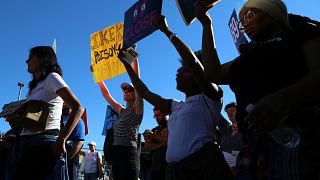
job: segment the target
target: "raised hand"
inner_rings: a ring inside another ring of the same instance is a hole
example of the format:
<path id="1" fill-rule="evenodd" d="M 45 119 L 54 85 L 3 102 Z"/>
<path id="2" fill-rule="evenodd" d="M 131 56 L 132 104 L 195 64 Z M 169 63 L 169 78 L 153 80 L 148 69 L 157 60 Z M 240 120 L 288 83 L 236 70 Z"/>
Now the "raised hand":
<path id="1" fill-rule="evenodd" d="M 209 14 L 208 15 L 208 10 L 214 6 L 219 0 L 200 0 L 195 3 L 195 5 L 194 14 L 199 21 L 204 25 L 207 24 L 211 24 L 211 18 Z"/>
<path id="2" fill-rule="evenodd" d="M 158 28 L 159 28 L 159 30 L 163 32 L 169 29 L 165 16 L 161 15 L 157 16 L 153 19 L 153 25 Z"/>

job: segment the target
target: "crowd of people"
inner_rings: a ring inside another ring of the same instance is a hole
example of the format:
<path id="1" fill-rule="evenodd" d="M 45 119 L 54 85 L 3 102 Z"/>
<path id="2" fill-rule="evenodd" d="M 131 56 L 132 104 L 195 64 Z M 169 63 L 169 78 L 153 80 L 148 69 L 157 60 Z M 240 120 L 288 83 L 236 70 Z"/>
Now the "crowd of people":
<path id="1" fill-rule="evenodd" d="M 125 107 L 114 99 L 103 81 L 98 84 L 104 98 L 117 112 L 119 116 L 112 126 L 114 139 L 112 146 L 111 178 L 115 180 L 135 180 L 140 179 L 151 180 L 184 180 L 188 179 L 207 180 L 264 180 L 319 179 L 320 158 L 319 129 L 320 108 L 319 104 L 320 80 L 320 25 L 309 18 L 287 13 L 286 5 L 280 0 L 248 0 L 239 11 L 241 28 L 251 40 L 249 43 L 240 45 L 240 55 L 234 59 L 222 64 L 216 50 L 211 18 L 208 12 L 215 5 L 216 1 L 198 0 L 195 4 L 195 15 L 202 26 L 202 50 L 194 51 L 169 27 L 165 16 L 156 16 L 152 22 L 170 41 L 180 56 L 181 67 L 176 70 L 176 89 L 186 95 L 184 100 L 166 98 L 149 90 L 148 86 L 140 79 L 139 65 L 136 59 L 132 65 L 127 63 L 123 47 L 118 55 L 129 75 L 132 83 L 124 82 L 121 85 Z M 7 180 L 16 179 L 50 179 L 57 166 L 57 161 L 66 158 L 69 163 L 69 173 L 72 179 L 77 179 L 73 172 L 78 163 L 75 159 L 80 153 L 85 159 L 85 179 L 101 179 L 102 155 L 95 150 L 96 142 L 89 142 L 89 152 L 80 151 L 84 140 L 79 121 L 84 110 L 74 94 L 62 78 L 62 71 L 57 61 L 55 53 L 51 47 L 39 46 L 31 49 L 27 60 L 28 70 L 33 76 L 29 84 L 28 99 L 42 100 L 51 104 L 46 126 L 44 130 L 40 131 L 24 128 L 9 132 L 7 136 L 12 138 L 6 143 L 1 142 L 1 151 L 9 154 L 1 177 Z M 154 106 L 153 112 L 158 126 L 151 130 L 147 129 L 143 134 L 145 142 L 141 143 L 139 129 L 142 122 L 144 109 L 143 99 Z M 228 85 L 235 95 L 236 101 L 225 105 L 224 109 L 230 121 L 221 116 L 223 93 L 219 85 Z M 67 156 L 62 156 L 71 143 Z M 61 114 L 65 123 L 61 125 Z M 34 174 L 34 169 L 42 169 Z"/>

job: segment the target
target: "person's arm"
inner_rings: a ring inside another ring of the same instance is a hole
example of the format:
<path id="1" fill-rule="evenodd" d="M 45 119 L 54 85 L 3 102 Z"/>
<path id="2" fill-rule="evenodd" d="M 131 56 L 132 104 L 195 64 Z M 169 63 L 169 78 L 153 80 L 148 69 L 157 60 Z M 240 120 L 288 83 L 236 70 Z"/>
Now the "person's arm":
<path id="1" fill-rule="evenodd" d="M 99 87 L 103 96 L 106 100 L 118 113 L 119 115 L 121 111 L 124 107 L 113 98 L 110 93 L 107 87 L 104 82 L 105 81 L 101 81 L 99 82 L 98 83 Z"/>
<path id="2" fill-rule="evenodd" d="M 216 83 L 217 84 L 227 84 L 227 76 L 229 72 L 230 66 L 232 65 L 233 61 L 223 64 L 221 64 L 218 55 L 216 48 L 213 31 L 212 25 L 212 21 L 210 15 L 208 14 L 208 10 L 213 6 L 212 4 L 206 5 L 205 4 L 200 1 L 200 2 L 195 5 L 195 14 L 198 20 L 199 20 L 203 27 L 202 40 L 202 53 L 205 77 L 212 82 Z"/>
<path id="3" fill-rule="evenodd" d="M 221 98 L 221 97 L 218 92 L 218 88 L 215 84 L 211 84 L 205 77 L 204 74 L 204 70 L 202 65 L 190 47 L 183 42 L 168 26 L 164 16 L 160 16 L 156 19 L 155 24 L 160 30 L 162 32 L 169 38 L 184 62 L 185 62 L 194 76 L 197 83 L 201 88 L 203 93 L 209 97 L 211 99 L 216 100 Z"/>
<path id="4" fill-rule="evenodd" d="M 84 140 L 74 140 L 73 142 L 73 146 L 71 150 L 67 152 L 69 153 L 67 154 L 68 158 L 68 163 L 71 163 L 74 158 L 78 156 L 77 155 L 81 152 L 80 151 L 83 146 L 84 142 Z"/>
<path id="5" fill-rule="evenodd" d="M 304 78 L 292 85 L 279 90 L 272 94 L 259 100 L 259 101 L 255 103 L 255 107 L 252 111 L 247 118 L 253 122 L 252 128 L 263 132 L 267 131 L 278 125 L 283 117 L 286 115 L 287 111 L 304 107 L 308 105 L 312 105 L 319 104 L 320 100 L 320 94 L 319 96 L 320 88 L 319 84 L 320 80 L 320 36 L 306 42 L 303 46 L 303 50 L 306 61 L 309 68 L 309 74 Z"/>
<path id="6" fill-rule="evenodd" d="M 79 101 L 76 97 L 68 87 L 64 87 L 56 91 L 56 94 L 60 96 L 67 105 L 71 108 L 71 112 L 67 121 L 63 129 L 61 130 L 59 135 L 56 141 L 52 145 L 53 150 L 56 155 L 59 155 L 66 151 L 65 146 L 66 139 L 67 139 L 77 124 L 80 119 L 80 118 L 84 111 L 84 109 L 81 105 Z"/>
<path id="7" fill-rule="evenodd" d="M 79 154 L 85 157 L 85 151 L 80 150 Z"/>
<path id="8" fill-rule="evenodd" d="M 102 158 L 102 157 L 100 153 L 98 151 L 97 165 L 98 163 L 98 174 L 99 178 L 102 178 L 103 176 L 103 170 L 102 165 L 103 167 Z"/>
<path id="9" fill-rule="evenodd" d="M 135 88 L 135 99 L 134 106 L 135 112 L 138 116 L 139 115 L 143 113 L 143 99 L 140 95 L 138 91 Z M 137 76 L 140 78 L 140 71 L 139 66 L 138 59 L 137 59 L 133 61 L 132 66 Z"/>
<path id="10" fill-rule="evenodd" d="M 138 92 L 141 97 L 145 99 L 154 106 L 159 108 L 163 113 L 170 114 L 171 112 L 171 106 L 170 102 L 172 102 L 168 99 L 162 98 L 162 97 L 150 91 L 148 88 L 142 81 L 135 72 L 131 65 L 129 64 L 125 61 L 125 57 L 122 50 L 121 50 L 118 56 L 120 60 L 124 65 L 125 68 L 128 73 L 132 83 L 133 83 L 134 86 L 136 91 Z"/>

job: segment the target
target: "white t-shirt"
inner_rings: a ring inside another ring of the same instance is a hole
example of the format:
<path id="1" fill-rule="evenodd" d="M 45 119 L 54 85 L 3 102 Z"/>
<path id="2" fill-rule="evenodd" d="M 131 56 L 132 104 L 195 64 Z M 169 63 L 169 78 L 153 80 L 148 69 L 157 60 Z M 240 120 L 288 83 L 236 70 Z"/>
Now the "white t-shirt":
<path id="1" fill-rule="evenodd" d="M 204 146 L 207 142 L 212 141 L 214 137 L 215 131 L 216 122 L 213 120 L 208 107 L 204 99 L 205 98 L 213 114 L 214 119 L 218 119 L 220 114 L 221 108 L 222 106 L 221 101 L 213 101 L 206 96 L 202 94 L 198 94 L 190 97 L 185 100 L 185 102 L 181 101 L 172 100 L 171 109 L 172 112 L 169 117 L 168 124 L 168 139 L 166 159 L 169 162 L 177 162 L 190 155 L 196 152 Z"/>
<path id="2" fill-rule="evenodd" d="M 95 152 L 97 151 L 93 152 L 89 151 L 85 153 L 84 166 L 84 172 L 87 173 L 96 173 L 98 169 L 97 164 L 97 159 L 98 157 L 96 156 L 99 156 L 99 159 L 102 159 L 102 156 L 100 152 Z"/>
<path id="3" fill-rule="evenodd" d="M 50 73 L 44 80 L 40 81 L 37 85 L 33 90 L 28 92 L 27 97 L 29 99 L 37 100 L 41 100 L 49 103 L 54 106 L 49 107 L 49 114 L 48 116 L 45 130 L 54 129 L 60 129 L 60 123 L 62 111 L 63 101 L 61 97 L 56 94 L 56 91 L 62 88 L 67 87 L 67 85 L 60 75 L 56 73 Z M 21 133 L 21 135 L 28 135 L 35 134 L 41 132 L 41 131 L 36 132 L 28 130 L 29 129 L 23 129 Z"/>

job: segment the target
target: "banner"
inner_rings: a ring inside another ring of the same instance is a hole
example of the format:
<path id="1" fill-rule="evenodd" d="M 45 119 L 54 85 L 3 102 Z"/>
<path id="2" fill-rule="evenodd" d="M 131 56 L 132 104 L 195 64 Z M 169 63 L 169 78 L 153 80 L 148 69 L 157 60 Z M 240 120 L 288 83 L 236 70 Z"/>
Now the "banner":
<path id="1" fill-rule="evenodd" d="M 115 24 L 104 29 L 96 32 L 90 35 L 91 55 L 91 65 L 92 65 L 94 81 L 97 82 L 114 77 L 115 76 L 126 72 L 125 68 L 121 62 L 117 57 L 119 51 L 122 47 L 123 41 L 123 22 Z"/>
<path id="2" fill-rule="evenodd" d="M 231 15 L 229 22 L 229 26 L 232 37 L 238 51 L 240 54 L 239 47 L 242 44 L 248 43 L 248 42 L 243 32 L 243 31 L 240 30 L 240 21 L 238 19 L 237 14 L 235 10 L 236 9 L 234 9 Z"/>
<path id="3" fill-rule="evenodd" d="M 162 0 L 140 0 L 137 2 L 125 12 L 124 23 L 124 44 L 128 47 L 130 47 L 137 42 L 142 39 L 153 33 L 153 32 L 157 30 L 157 28 L 153 26 L 153 20 L 156 15 L 161 15 L 162 5 Z"/>
<path id="4" fill-rule="evenodd" d="M 119 115 L 118 114 L 116 110 L 114 109 L 109 105 L 107 107 L 105 119 L 104 125 L 102 133 L 102 135 L 106 135 L 107 129 L 113 128 L 112 127 L 113 122 L 117 120 Z"/>

